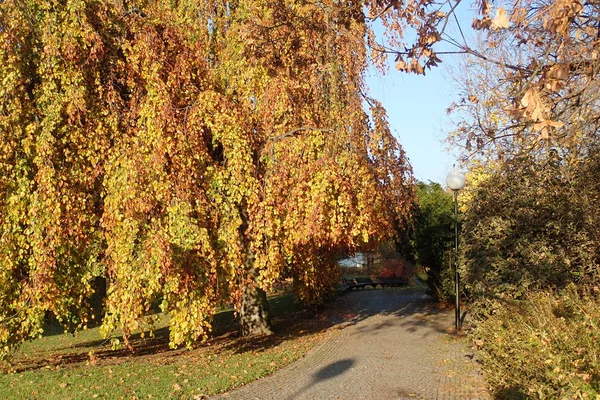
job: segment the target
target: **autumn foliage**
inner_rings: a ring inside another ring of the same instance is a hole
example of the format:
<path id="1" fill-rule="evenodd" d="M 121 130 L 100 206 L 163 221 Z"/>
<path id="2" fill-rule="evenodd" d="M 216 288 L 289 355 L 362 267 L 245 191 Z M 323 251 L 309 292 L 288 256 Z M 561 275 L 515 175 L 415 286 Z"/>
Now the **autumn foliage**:
<path id="1" fill-rule="evenodd" d="M 334 262 L 339 253 L 370 247 L 405 223 L 413 195 L 411 171 L 402 149 L 389 131 L 383 107 L 368 95 L 363 76 L 369 60 L 366 38 L 371 32 L 361 3 L 318 2 L 204 1 L 155 2 L 7 0 L 0 5 L 0 196 L 0 340 L 6 352 L 14 345 L 42 334 L 45 314 L 52 313 L 65 325 L 77 330 L 89 323 L 90 281 L 104 275 L 109 283 L 102 329 L 107 333 L 119 328 L 128 337 L 156 302 L 169 315 L 172 347 L 207 338 L 217 304 L 232 303 L 241 316 L 242 333 L 269 333 L 268 313 L 263 293 L 282 277 L 293 277 L 298 297 L 311 304 L 320 302 L 332 283 Z"/>
<path id="2" fill-rule="evenodd" d="M 457 118 L 456 130 L 450 134 L 450 141 L 462 147 L 465 164 L 470 168 L 469 178 L 471 185 L 466 190 L 463 210 L 466 214 L 464 244 L 466 272 L 471 281 L 473 294 L 486 297 L 519 298 L 531 290 L 564 288 L 572 283 L 590 287 L 598 282 L 599 237 L 596 204 L 600 191 L 597 184 L 599 147 L 597 102 L 598 88 L 597 31 L 598 3 L 565 1 L 495 3 L 495 18 L 482 19 L 479 27 L 490 32 L 464 60 L 461 66 L 464 73 L 459 79 L 461 100 L 449 109 Z"/>
<path id="3" fill-rule="evenodd" d="M 599 349 L 597 345 L 598 295 L 600 280 L 600 241 L 597 205 L 600 198 L 599 176 L 598 107 L 598 29 L 599 3 L 574 0 L 517 1 L 482 2 L 482 15 L 474 21 L 474 27 L 485 31 L 477 42 L 469 44 L 456 41 L 457 48 L 465 53 L 457 79 L 461 89 L 459 100 L 449 108 L 457 123 L 449 139 L 463 150 L 463 163 L 469 168 L 467 189 L 462 193 L 464 218 L 461 246 L 461 276 L 466 278 L 466 294 L 473 301 L 477 326 L 472 335 L 479 349 L 492 391 L 499 398 L 596 398 L 600 392 L 598 369 Z"/>

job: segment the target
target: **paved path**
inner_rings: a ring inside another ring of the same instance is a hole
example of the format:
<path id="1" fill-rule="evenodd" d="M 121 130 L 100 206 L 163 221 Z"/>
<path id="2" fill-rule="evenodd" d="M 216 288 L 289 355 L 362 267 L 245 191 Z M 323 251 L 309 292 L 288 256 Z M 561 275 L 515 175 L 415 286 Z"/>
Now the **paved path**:
<path id="1" fill-rule="evenodd" d="M 472 354 L 467 347 L 464 339 L 448 334 L 453 325 L 453 310 L 441 310 L 429 302 L 426 296 L 419 294 L 408 295 L 406 291 L 390 289 L 354 291 L 343 296 L 341 301 L 346 303 L 341 313 L 333 315 L 336 325 L 321 344 L 312 349 L 304 358 L 270 376 L 221 396 L 222 400 L 253 399 L 309 400 L 330 399 L 489 399 L 483 380 L 471 358 Z"/>

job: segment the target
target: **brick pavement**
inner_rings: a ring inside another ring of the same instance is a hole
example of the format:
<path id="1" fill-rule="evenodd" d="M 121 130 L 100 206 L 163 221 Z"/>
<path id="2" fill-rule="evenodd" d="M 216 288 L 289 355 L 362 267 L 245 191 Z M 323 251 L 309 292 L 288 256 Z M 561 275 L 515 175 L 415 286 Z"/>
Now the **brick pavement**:
<path id="1" fill-rule="evenodd" d="M 329 331 L 323 342 L 314 348 L 302 359 L 270 376 L 218 397 L 222 400 L 255 399 L 265 400 L 368 399 L 490 399 L 483 380 L 468 348 L 465 339 L 449 334 L 453 325 L 453 311 L 439 309 L 422 294 L 406 294 L 406 291 L 390 289 L 354 291 L 345 295 L 342 300 L 347 303 L 342 313 L 332 315 L 337 325 Z"/>

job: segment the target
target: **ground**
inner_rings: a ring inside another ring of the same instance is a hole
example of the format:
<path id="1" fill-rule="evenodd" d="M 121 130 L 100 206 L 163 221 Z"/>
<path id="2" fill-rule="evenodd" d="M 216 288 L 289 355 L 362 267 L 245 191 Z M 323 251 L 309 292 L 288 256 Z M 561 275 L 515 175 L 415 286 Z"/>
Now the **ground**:
<path id="1" fill-rule="evenodd" d="M 224 309 L 215 316 L 214 335 L 208 343 L 195 345 L 192 349 L 170 349 L 168 345 L 168 318 L 161 314 L 152 338 L 147 331 L 143 338 L 137 332 L 131 339 L 132 349 L 112 349 L 110 341 L 102 338 L 98 328 L 88 329 L 75 335 L 65 334 L 56 326 L 51 325 L 44 337 L 24 345 L 12 356 L 12 366 L 3 365 L 5 374 L 0 374 L 0 399 L 54 400 L 97 399 L 196 399 L 219 393 L 255 380 L 293 362 L 305 355 L 308 350 L 318 343 L 331 324 L 323 315 L 305 310 L 294 302 L 292 294 L 275 294 L 270 299 L 274 325 L 277 335 L 261 338 L 239 338 L 238 325 L 231 310 Z"/>
<path id="2" fill-rule="evenodd" d="M 219 397 L 223 400 L 246 399 L 418 399 L 489 399 L 483 379 L 473 359 L 474 355 L 468 346 L 465 337 L 452 334 L 453 311 L 436 306 L 422 292 L 393 289 L 365 290 L 348 293 L 339 300 L 337 311 L 329 315 L 335 328 L 329 330 L 322 344 L 314 348 L 302 359 L 270 376 Z"/>
<path id="3" fill-rule="evenodd" d="M 239 338 L 233 312 L 225 309 L 216 316 L 214 338 L 208 343 L 189 349 L 171 350 L 168 346 L 167 317 L 161 316 L 155 338 L 143 337 L 138 333 L 132 338 L 133 350 L 112 350 L 109 342 L 101 338 L 97 329 L 91 329 L 74 336 L 50 332 L 46 336 L 24 346 L 13 358 L 12 372 L 0 375 L 0 399 L 171 399 L 202 399 L 228 391 L 220 399 L 484 399 L 488 397 L 465 337 L 452 334 L 453 311 L 436 305 L 424 294 L 422 288 L 388 288 L 384 289 L 368 289 L 341 294 L 322 311 L 317 313 L 302 309 L 289 294 L 270 297 L 276 335 L 263 338 Z"/>

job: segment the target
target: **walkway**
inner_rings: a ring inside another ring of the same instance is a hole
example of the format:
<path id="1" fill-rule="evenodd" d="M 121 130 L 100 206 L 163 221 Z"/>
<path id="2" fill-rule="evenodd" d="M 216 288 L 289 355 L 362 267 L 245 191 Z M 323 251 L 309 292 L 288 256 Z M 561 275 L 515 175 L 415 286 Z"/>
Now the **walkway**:
<path id="1" fill-rule="evenodd" d="M 423 294 L 407 294 L 405 290 L 380 289 L 351 292 L 342 297 L 344 311 L 332 316 L 337 324 L 328 334 L 323 343 L 314 348 L 302 359 L 270 376 L 221 396 L 222 400 L 253 399 L 309 400 L 330 399 L 489 399 L 482 377 L 472 360 L 473 354 L 467 347 L 464 339 L 448 334 L 453 325 L 453 311 L 436 308 Z"/>

